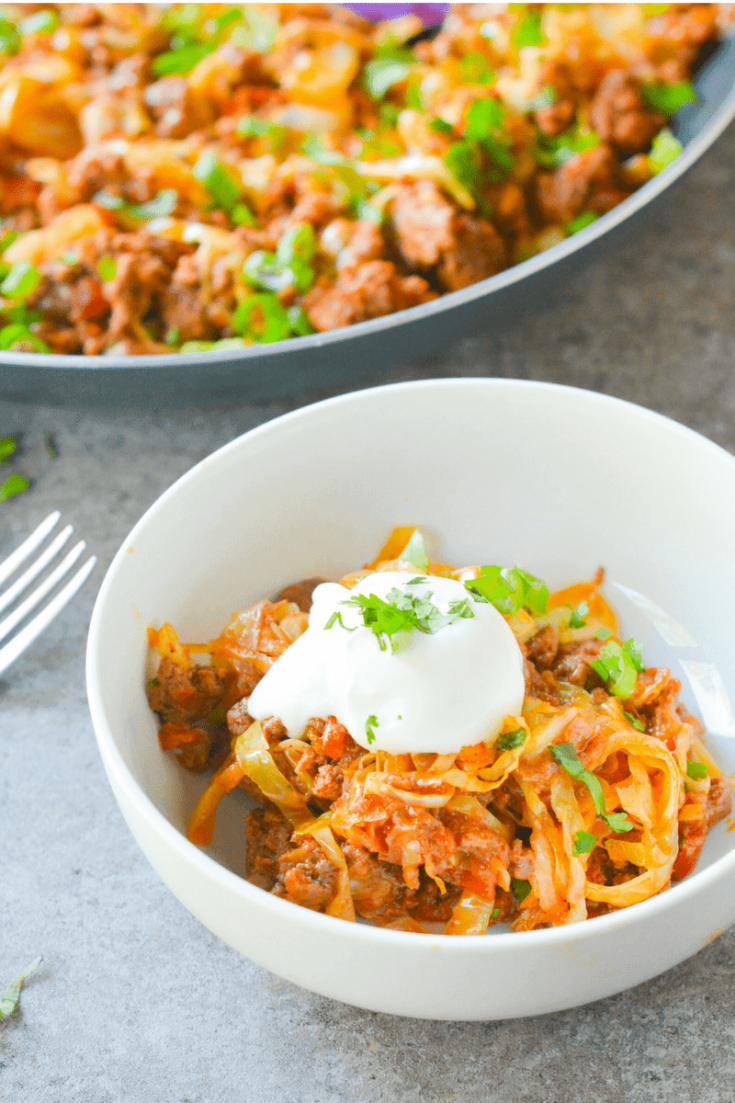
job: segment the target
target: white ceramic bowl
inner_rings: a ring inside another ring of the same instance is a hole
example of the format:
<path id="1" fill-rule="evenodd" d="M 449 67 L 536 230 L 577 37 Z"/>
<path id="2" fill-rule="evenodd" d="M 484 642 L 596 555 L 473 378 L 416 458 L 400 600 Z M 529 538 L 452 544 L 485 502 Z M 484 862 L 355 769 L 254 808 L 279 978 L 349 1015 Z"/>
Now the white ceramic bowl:
<path id="1" fill-rule="evenodd" d="M 592 393 L 546 384 L 488 379 L 461 379 L 409 383 L 354 393 L 299 410 L 245 434 L 196 466 L 154 504 L 121 547 L 101 588 L 90 630 L 87 670 L 90 707 L 106 771 L 128 824 L 150 862 L 181 902 L 217 936 L 264 967 L 308 989 L 369 1009 L 436 1019 L 483 1020 L 552 1012 L 610 995 L 656 975 L 700 950 L 735 920 L 735 836 L 721 823 L 711 834 L 695 874 L 653 900 L 564 929 L 458 938 L 392 932 L 312 913 L 253 887 L 237 874 L 243 868 L 245 795 L 238 792 L 221 804 L 214 846 L 200 852 L 182 834 L 204 781 L 189 774 L 157 747 L 157 722 L 145 703 L 146 626 L 171 621 L 187 640 L 213 637 L 233 611 L 277 591 L 285 583 L 312 575 L 338 576 L 370 559 L 395 524 L 420 524 L 448 562 L 520 563 L 556 587 L 589 576 L 600 563 L 608 572 L 607 590 L 628 632 L 642 641 L 647 662 L 670 665 L 682 679 L 684 699 L 710 726 L 709 744 L 727 772 L 735 769 L 735 730 L 727 696 L 735 691 L 735 458 L 691 431 L 641 408 Z"/>

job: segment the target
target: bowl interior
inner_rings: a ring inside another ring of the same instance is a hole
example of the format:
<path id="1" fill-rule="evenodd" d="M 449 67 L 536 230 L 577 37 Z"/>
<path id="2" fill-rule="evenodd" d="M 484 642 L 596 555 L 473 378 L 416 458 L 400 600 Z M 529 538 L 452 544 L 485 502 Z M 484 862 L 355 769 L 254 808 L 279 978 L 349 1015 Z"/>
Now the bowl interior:
<path id="1" fill-rule="evenodd" d="M 122 547 L 102 587 L 90 639 L 90 692 L 97 700 L 101 748 L 115 751 L 146 798 L 181 832 L 205 783 L 183 770 L 158 748 L 155 721 L 143 693 L 147 674 L 146 626 L 170 621 L 187 641 L 214 637 L 233 611 L 277 592 L 286 583 L 309 576 L 337 577 L 371 559 L 394 524 L 417 524 L 428 534 L 430 555 L 456 564 L 519 563 L 556 588 L 590 576 L 600 564 L 606 568 L 606 594 L 619 613 L 624 632 L 642 642 L 645 663 L 670 666 L 682 682 L 682 699 L 708 727 L 708 744 L 723 770 L 735 771 L 735 726 L 729 702 L 735 692 L 735 588 L 731 582 L 735 552 L 735 460 L 718 447 L 671 421 L 617 400 L 554 385 L 497 380 L 443 380 L 378 388 L 327 401 L 285 416 L 239 438 L 194 468 L 151 508 Z M 243 871 L 245 799 L 238 795 L 222 803 L 211 858 L 237 872 Z M 710 835 L 699 869 L 735 850 L 735 835 L 722 824 Z"/>

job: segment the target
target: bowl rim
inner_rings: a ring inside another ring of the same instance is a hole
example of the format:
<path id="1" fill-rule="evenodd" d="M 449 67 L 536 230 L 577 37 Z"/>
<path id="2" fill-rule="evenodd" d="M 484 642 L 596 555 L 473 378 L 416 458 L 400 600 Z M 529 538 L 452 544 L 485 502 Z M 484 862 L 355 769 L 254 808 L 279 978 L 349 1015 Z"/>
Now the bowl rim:
<path id="1" fill-rule="evenodd" d="M 0 350 L 0 366 L 73 370 L 91 370 L 193 367 L 203 368 L 237 362 L 268 360 L 290 353 L 306 352 L 428 319 L 496 292 L 507 290 L 523 280 L 538 275 L 556 263 L 574 255 L 626 222 L 680 179 L 713 144 L 735 118 L 735 80 L 732 87 L 697 135 L 688 141 L 675 161 L 617 206 L 584 229 L 535 256 L 465 288 L 442 295 L 431 301 L 374 319 L 338 329 L 268 344 L 256 344 L 242 348 L 190 353 L 127 355 L 34 353 Z"/>
<path id="2" fill-rule="evenodd" d="M 251 885 L 244 877 L 226 868 L 188 840 L 155 805 L 135 779 L 120 752 L 107 717 L 97 674 L 102 649 L 100 632 L 105 606 L 129 547 L 154 513 L 215 461 L 237 450 L 244 443 L 322 410 L 349 406 L 375 396 L 413 390 L 473 389 L 570 393 L 597 407 L 601 406 L 659 427 L 720 458 L 735 471 L 735 457 L 720 445 L 680 422 L 633 402 L 582 388 L 543 381 L 477 377 L 414 380 L 353 391 L 306 405 L 265 422 L 229 441 L 191 467 L 152 503 L 122 542 L 106 573 L 94 605 L 88 636 L 85 671 L 88 702 L 100 753 L 112 784 L 112 777 L 150 830 L 154 831 L 198 877 L 213 878 L 223 890 L 233 891 L 241 899 L 313 929 L 331 930 L 333 937 L 355 937 L 370 944 L 388 939 L 398 946 L 432 947 L 453 953 L 499 952 L 499 947 L 553 946 L 587 939 L 642 922 L 679 905 L 735 870 L 735 847 L 708 866 L 649 899 L 608 914 L 574 924 L 522 932 L 498 931 L 479 939 L 390 930 L 362 922 L 352 923 L 307 909 Z"/>

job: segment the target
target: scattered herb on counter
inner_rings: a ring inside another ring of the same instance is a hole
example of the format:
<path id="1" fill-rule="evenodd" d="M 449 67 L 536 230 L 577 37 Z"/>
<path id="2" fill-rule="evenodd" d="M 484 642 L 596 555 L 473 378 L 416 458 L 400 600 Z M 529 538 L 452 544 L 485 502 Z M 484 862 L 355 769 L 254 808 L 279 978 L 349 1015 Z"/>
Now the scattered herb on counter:
<path id="1" fill-rule="evenodd" d="M 35 972 L 43 960 L 42 956 L 39 956 L 13 980 L 0 999 L 0 1021 L 11 1018 L 15 1013 L 17 1009 L 19 1001 L 21 989 L 25 980 Z"/>
<path id="2" fill-rule="evenodd" d="M 58 458 L 58 452 L 52 433 L 47 430 L 44 434 L 46 450 L 51 459 L 55 459 Z"/>
<path id="3" fill-rule="evenodd" d="M 14 454 L 17 446 L 17 440 L 15 436 L 6 436 L 0 439 L 0 466 L 8 462 L 8 457 Z"/>
<path id="4" fill-rule="evenodd" d="M 8 476 L 0 486 L 0 502 L 5 501 L 22 493 L 30 487 L 30 482 L 24 475 L 15 473 Z"/>

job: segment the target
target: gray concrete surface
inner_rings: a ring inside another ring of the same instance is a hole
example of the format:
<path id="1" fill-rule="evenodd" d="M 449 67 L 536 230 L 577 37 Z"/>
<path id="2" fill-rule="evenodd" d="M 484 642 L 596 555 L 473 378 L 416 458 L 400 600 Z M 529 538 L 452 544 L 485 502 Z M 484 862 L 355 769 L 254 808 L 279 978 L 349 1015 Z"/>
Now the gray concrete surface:
<path id="1" fill-rule="evenodd" d="M 298 395 L 288 404 L 165 412 L 63 408 L 0 401 L 0 434 L 22 433 L 18 466 L 35 480 L 30 492 L 0 507 L 0 555 L 6 552 L 53 507 L 61 508 L 100 556 L 101 566 L 80 598 L 0 681 L 0 984 L 41 952 L 45 962 L 24 990 L 18 1018 L 0 1025 L 0 1099 L 13 1103 L 501 1103 L 729 1103 L 735 1099 L 735 932 L 731 931 L 687 963 L 648 984 L 603 1002 L 550 1017 L 489 1024 L 425 1023 L 362 1012 L 301 991 L 243 960 L 208 934 L 170 895 L 144 860 L 120 816 L 99 762 L 85 700 L 82 657 L 92 602 L 107 562 L 142 511 L 179 475 L 212 449 L 264 420 L 321 395 Z M 523 325 L 467 341 L 445 357 L 404 366 L 394 378 L 451 375 L 498 375 L 560 381 L 630 399 L 680 419 L 735 452 L 735 214 L 732 203 L 735 132 L 730 131 L 638 238 L 598 261 Z M 59 455 L 52 461 L 43 447 L 45 430 L 54 433 Z"/>

